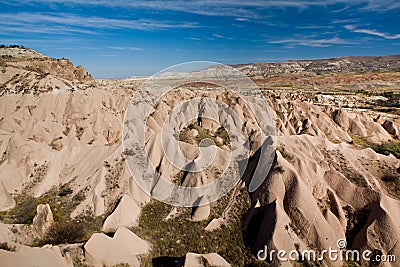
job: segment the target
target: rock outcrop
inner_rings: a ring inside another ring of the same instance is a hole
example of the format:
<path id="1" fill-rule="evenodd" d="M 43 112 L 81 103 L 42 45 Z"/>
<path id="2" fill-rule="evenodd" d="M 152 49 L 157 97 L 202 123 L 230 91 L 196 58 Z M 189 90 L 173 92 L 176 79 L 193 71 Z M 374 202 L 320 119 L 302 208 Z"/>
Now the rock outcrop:
<path id="1" fill-rule="evenodd" d="M 5 211 L 10 209 L 14 207 L 15 205 L 15 201 L 14 199 L 9 193 L 5 187 L 2 181 L 0 181 L 0 211 Z"/>
<path id="2" fill-rule="evenodd" d="M 389 134 L 394 135 L 399 135 L 399 129 L 397 128 L 396 127 L 393 121 L 386 120 L 382 125 L 383 127 Z"/>
<path id="3" fill-rule="evenodd" d="M 204 196 L 200 198 L 198 202 L 198 206 L 194 207 L 191 216 L 191 220 L 194 221 L 200 221 L 205 220 L 209 217 L 211 208 L 208 202 Z"/>
<path id="4" fill-rule="evenodd" d="M 54 246 L 47 245 L 43 247 L 39 248 L 35 247 L 30 247 L 19 245 L 16 249 L 16 251 L 10 251 L 0 250 L 0 257 L 2 266 L 49 266 L 72 267 L 73 265 L 72 260 L 67 257 L 63 257 L 59 248 Z"/>
<path id="5" fill-rule="evenodd" d="M 113 266 L 121 264 L 127 264 L 134 267 L 139 267 L 140 263 L 137 257 L 138 255 L 147 254 L 149 251 L 149 246 L 146 242 L 142 240 L 129 230 L 125 228 L 119 228 L 116 232 L 113 238 L 101 233 L 94 233 L 84 246 L 86 260 L 88 264 L 95 266 Z"/>
<path id="6" fill-rule="evenodd" d="M 136 226 L 138 222 L 140 215 L 140 208 L 132 198 L 128 195 L 124 195 L 121 199 L 117 207 L 109 217 L 108 216 L 103 225 L 103 232 L 112 232 L 116 231 L 120 227 L 129 227 Z"/>
<path id="7" fill-rule="evenodd" d="M 205 254 L 187 253 L 185 256 L 184 265 L 182 266 L 187 267 L 204 267 L 208 266 L 217 267 L 230 267 L 231 265 L 222 257 L 216 253 Z"/>
<path id="8" fill-rule="evenodd" d="M 306 135 L 300 136 L 282 136 L 277 139 L 277 146 L 282 148 L 283 153 L 277 152 L 277 163 L 273 171 L 266 179 L 263 186 L 252 194 L 252 206 L 245 221 L 246 235 L 255 252 L 264 248 L 302 251 L 311 248 L 315 248 L 319 250 L 330 247 L 337 248 L 337 240 L 346 238 L 349 248 L 363 250 L 378 250 L 386 255 L 399 250 L 398 245 L 392 241 L 400 237 L 400 228 L 394 224 L 398 216 L 394 210 L 400 208 L 400 202 L 397 197 L 390 196 L 385 193 L 387 185 L 382 181 L 382 177 L 391 173 L 396 176 L 396 169 L 400 167 L 400 161 L 394 158 L 377 154 L 370 149 L 357 150 L 345 143 L 333 144 L 325 139 Z M 331 262 L 327 258 L 325 263 L 329 266 L 342 266 L 342 262 Z M 380 230 L 378 226 L 390 229 L 390 234 Z M 272 264 L 276 267 L 279 263 L 275 257 Z M 359 220 L 355 227 L 353 220 Z M 378 243 L 373 240 L 386 240 Z"/>
<path id="9" fill-rule="evenodd" d="M 64 59 L 54 59 L 47 57 L 42 54 L 28 48 L 16 47 L 5 47 L 0 49 L 0 70 L 2 74 L 0 77 L 0 95 L 13 93 L 22 94 L 36 94 L 47 92 L 54 92 L 67 91 L 88 88 L 94 81 L 90 74 L 81 66 L 74 66 L 71 61 Z"/>
<path id="10" fill-rule="evenodd" d="M 15 45 L 13 46 L 4 46 L 0 47 L 0 58 L 5 59 L 15 59 L 13 60 L 19 59 L 23 60 L 32 59 L 47 59 L 48 57 L 41 53 L 29 48 L 22 47 L 22 46 Z"/>
<path id="11" fill-rule="evenodd" d="M 50 207 L 49 204 L 41 204 L 37 206 L 37 211 L 36 215 L 33 220 L 33 224 L 32 224 L 35 235 L 40 239 L 41 239 L 46 236 L 46 235 L 51 228 L 54 224 L 53 215 Z"/>

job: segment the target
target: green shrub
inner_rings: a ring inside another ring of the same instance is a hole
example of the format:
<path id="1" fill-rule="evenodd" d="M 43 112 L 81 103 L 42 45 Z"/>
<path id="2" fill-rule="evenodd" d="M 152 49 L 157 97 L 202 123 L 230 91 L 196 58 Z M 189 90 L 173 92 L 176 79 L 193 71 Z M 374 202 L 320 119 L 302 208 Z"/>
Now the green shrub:
<path id="1" fill-rule="evenodd" d="M 386 175 L 382 177 L 382 181 L 392 183 L 398 182 L 399 181 L 399 177 L 394 175 Z"/>
<path id="2" fill-rule="evenodd" d="M 8 242 L 2 242 L 4 243 L 0 243 L 0 249 L 13 252 L 15 251 L 15 246 L 12 246 L 7 243 Z"/>
<path id="3" fill-rule="evenodd" d="M 392 141 L 390 142 L 378 145 L 372 146 L 372 150 L 373 149 L 378 153 L 385 155 L 393 154 L 396 158 L 400 159 L 400 142 L 394 142 Z"/>
<path id="4" fill-rule="evenodd" d="M 72 189 L 71 189 L 69 184 L 65 184 L 61 186 L 59 190 L 58 195 L 59 196 L 61 197 L 66 196 L 74 192 L 73 191 Z"/>
<path id="5" fill-rule="evenodd" d="M 383 92 L 382 96 L 389 98 L 392 98 L 394 96 L 394 92 L 392 91 L 387 91 Z"/>
<path id="6" fill-rule="evenodd" d="M 11 209 L 9 213 L 11 218 L 13 219 L 13 223 L 20 224 L 31 224 L 36 214 L 36 199 L 31 196 L 27 195 L 29 196 L 22 196 L 18 198 L 16 198 L 16 206 L 12 209 Z"/>
<path id="7" fill-rule="evenodd" d="M 279 146 L 278 148 L 277 146 L 277 150 L 281 153 L 282 157 L 286 159 L 288 161 L 292 161 L 293 159 L 293 157 L 289 154 L 288 154 L 283 146 Z"/>
<path id="8" fill-rule="evenodd" d="M 223 139 L 223 145 L 229 145 L 230 143 L 230 138 L 228 133 L 225 128 L 221 127 L 219 128 L 218 128 L 215 134 Z"/>
<path id="9" fill-rule="evenodd" d="M 371 96 L 372 94 L 373 93 L 364 89 L 360 89 L 359 91 L 358 89 L 356 93 L 358 94 L 362 94 L 367 96 Z"/>
<path id="10" fill-rule="evenodd" d="M 43 241 L 46 244 L 58 245 L 59 244 L 68 244 L 81 242 L 85 241 L 86 232 L 85 229 L 84 224 L 79 222 L 72 221 L 70 222 L 64 222 L 56 223 L 49 231 L 44 238 Z"/>

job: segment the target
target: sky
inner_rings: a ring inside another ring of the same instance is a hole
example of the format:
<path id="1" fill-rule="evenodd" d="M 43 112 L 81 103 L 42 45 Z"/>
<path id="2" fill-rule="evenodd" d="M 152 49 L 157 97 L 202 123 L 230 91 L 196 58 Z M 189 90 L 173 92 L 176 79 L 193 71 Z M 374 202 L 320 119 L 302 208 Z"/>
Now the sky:
<path id="1" fill-rule="evenodd" d="M 19 44 L 36 50 L 54 58 L 70 58 L 74 64 L 84 66 L 95 78 L 121 78 L 133 76 L 148 76 L 172 65 L 189 61 L 210 61 L 228 64 L 256 62 L 274 62 L 295 59 L 311 59 L 343 56 L 400 54 L 400 1 L 396 0 L 331 0 L 305 1 L 287 0 L 265 1 L 222 0 L 170 1 L 151 0 L 147 1 L 112 0 L 47 0 L 19 1 L 0 0 L 0 44 Z"/>

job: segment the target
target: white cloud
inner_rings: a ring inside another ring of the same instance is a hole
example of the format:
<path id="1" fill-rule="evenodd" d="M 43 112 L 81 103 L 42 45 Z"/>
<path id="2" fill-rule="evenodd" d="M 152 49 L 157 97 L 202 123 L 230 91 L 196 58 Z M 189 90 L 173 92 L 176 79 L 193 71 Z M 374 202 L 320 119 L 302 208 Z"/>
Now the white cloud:
<path id="1" fill-rule="evenodd" d="M 212 34 L 212 36 L 217 38 L 230 40 L 234 40 L 236 38 L 234 38 L 223 36 L 219 34 Z"/>
<path id="2" fill-rule="evenodd" d="M 352 32 L 359 33 L 360 33 L 377 36 L 387 39 L 392 40 L 396 39 L 400 39 L 400 34 L 390 34 L 381 32 L 374 29 L 373 30 L 369 29 L 359 29 L 356 27 L 352 25 L 347 25 L 343 27 Z"/>
<path id="3" fill-rule="evenodd" d="M 336 37 L 324 39 L 311 39 L 299 37 L 300 38 L 292 38 L 277 40 L 271 41 L 268 43 L 275 44 L 286 44 L 290 47 L 297 46 L 322 47 L 328 47 L 332 45 L 347 45 L 354 44 L 356 43 Z"/>
<path id="4" fill-rule="evenodd" d="M 362 1 L 368 3 L 360 10 L 375 11 L 384 11 L 395 10 L 400 8 L 400 2 L 397 0 L 371 0 L 367 1 Z"/>
<path id="5" fill-rule="evenodd" d="M 63 34 L 67 33 L 72 34 L 78 33 L 87 34 L 97 34 L 99 29 L 125 29 L 148 30 L 157 30 L 181 28 L 195 28 L 200 27 L 197 23 L 187 22 L 161 21 L 157 20 L 143 19 L 132 20 L 122 19 L 115 19 L 92 16 L 83 16 L 74 14 L 62 13 L 34 13 L 23 12 L 19 13 L 3 13 L 0 17 L 0 25 L 2 31 L 13 32 L 31 32 L 53 34 Z"/>
<path id="6" fill-rule="evenodd" d="M 356 23 L 360 20 L 358 19 L 335 19 L 331 22 L 334 24 L 338 24 L 351 23 Z"/>
<path id="7" fill-rule="evenodd" d="M 400 3 L 396 0 L 388 0 L 384 1 L 378 0 L 311 0 L 302 1 L 298 0 L 274 0 L 270 1 L 260 0 L 247 1 L 237 0 L 197 0 L 187 1 L 173 0 L 169 1 L 153 0 L 138 0 L 134 1 L 126 0 L 87 0 L 85 1 L 77 0 L 17 0 L 19 1 L 0 0 L 0 3 L 16 5 L 34 5 L 35 3 L 48 4 L 64 4 L 82 6 L 95 6 L 116 7 L 134 9 L 167 10 L 178 11 L 203 15 L 216 16 L 231 16 L 239 18 L 258 18 L 262 17 L 260 10 L 273 7 L 284 8 L 293 8 L 304 9 L 315 6 L 325 7 L 330 5 L 341 4 L 345 5 L 345 8 L 350 7 L 355 7 L 362 10 L 373 11 L 386 11 L 400 8 Z"/>
<path id="8" fill-rule="evenodd" d="M 297 26 L 294 28 L 299 29 L 312 29 L 310 30 L 315 29 L 329 29 L 333 28 L 332 26 L 320 25 L 308 25 L 306 26 Z"/>
<path id="9" fill-rule="evenodd" d="M 389 39 L 391 40 L 396 39 L 400 39 L 400 34 L 396 34 L 392 35 L 385 33 L 380 32 L 375 30 L 361 29 L 355 29 L 357 30 L 353 30 L 353 32 L 369 34 L 369 35 L 373 35 L 385 38 L 385 39 Z"/>
<path id="10" fill-rule="evenodd" d="M 184 39 L 188 40 L 199 41 L 201 41 L 201 39 L 196 37 L 188 37 Z"/>
<path id="11" fill-rule="evenodd" d="M 115 50 L 124 50 L 137 51 L 141 51 L 145 50 L 143 48 L 133 47 L 124 47 L 114 46 L 111 46 L 107 47 L 107 48 Z"/>
<path id="12" fill-rule="evenodd" d="M 243 18 L 239 17 L 241 18 L 235 18 L 236 21 L 243 21 L 241 22 L 245 21 L 249 21 L 249 19 L 247 18 Z"/>

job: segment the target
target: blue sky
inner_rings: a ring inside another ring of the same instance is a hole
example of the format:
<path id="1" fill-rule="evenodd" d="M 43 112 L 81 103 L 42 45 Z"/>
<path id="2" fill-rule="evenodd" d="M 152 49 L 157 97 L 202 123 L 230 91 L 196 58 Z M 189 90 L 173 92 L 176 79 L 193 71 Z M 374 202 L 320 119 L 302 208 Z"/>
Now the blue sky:
<path id="1" fill-rule="evenodd" d="M 257 0 L 249 1 L 228 0 L 170 1 L 88 0 L 84 1 L 70 0 L 5 1 L 0 0 L 0 44 L 20 44 L 37 50 L 49 56 L 59 58 L 63 57 L 71 59 L 74 64 L 81 64 L 97 78 L 119 78 L 131 76 L 151 75 L 168 66 L 188 61 L 202 60 L 219 62 L 227 64 L 298 59 L 324 58 L 351 55 L 379 55 L 400 54 L 400 1 L 362 0 L 337 0 L 301 1 L 291 0 L 261 1 Z"/>

